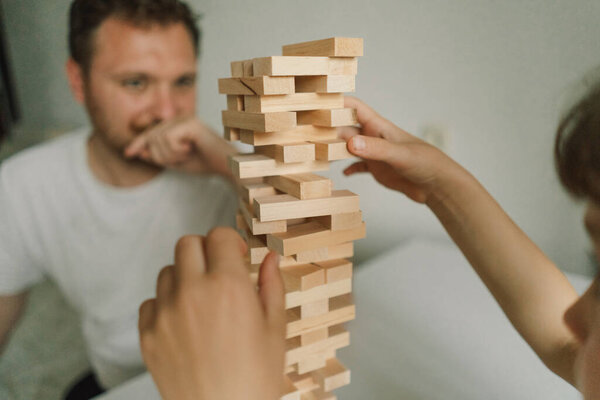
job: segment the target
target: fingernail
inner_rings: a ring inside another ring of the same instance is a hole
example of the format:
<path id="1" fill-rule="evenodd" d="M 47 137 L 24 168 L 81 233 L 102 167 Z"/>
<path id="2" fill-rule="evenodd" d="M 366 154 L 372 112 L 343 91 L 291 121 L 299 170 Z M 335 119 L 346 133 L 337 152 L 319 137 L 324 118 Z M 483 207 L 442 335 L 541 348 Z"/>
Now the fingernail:
<path id="1" fill-rule="evenodd" d="M 366 145 L 364 138 L 363 138 L 359 136 L 355 136 L 352 140 L 353 140 L 353 148 L 357 151 L 361 151 L 365 149 Z"/>

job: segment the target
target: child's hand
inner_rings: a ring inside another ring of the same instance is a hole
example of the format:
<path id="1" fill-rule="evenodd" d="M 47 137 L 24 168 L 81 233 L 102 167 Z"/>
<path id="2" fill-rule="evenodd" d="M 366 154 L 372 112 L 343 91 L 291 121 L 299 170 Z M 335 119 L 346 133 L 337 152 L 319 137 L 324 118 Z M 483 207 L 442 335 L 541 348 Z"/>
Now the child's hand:
<path id="1" fill-rule="evenodd" d="M 343 172 L 347 175 L 366 172 L 371 173 L 378 182 L 389 188 L 402 192 L 416 202 L 425 203 L 429 200 L 431 194 L 435 192 L 443 175 L 453 170 L 463 170 L 443 152 L 399 128 L 378 114 L 363 102 L 353 97 L 346 97 L 345 107 L 356 108 L 361 128 L 345 127 L 340 129 L 340 136 L 348 142 L 348 150 L 364 160 L 350 166 Z"/>

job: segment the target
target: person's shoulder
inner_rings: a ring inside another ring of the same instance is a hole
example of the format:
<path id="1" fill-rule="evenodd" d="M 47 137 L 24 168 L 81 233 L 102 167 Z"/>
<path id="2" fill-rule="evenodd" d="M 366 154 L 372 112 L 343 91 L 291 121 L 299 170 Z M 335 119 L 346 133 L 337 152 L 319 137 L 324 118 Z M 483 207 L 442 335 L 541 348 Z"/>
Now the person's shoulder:
<path id="1" fill-rule="evenodd" d="M 72 153 L 77 150 L 77 145 L 84 149 L 83 143 L 88 135 L 88 129 L 80 129 L 59 136 L 43 142 L 19 152 L 3 161 L 0 165 L 0 169 L 3 176 L 39 177 L 48 173 L 56 172 L 68 165 L 72 158 Z"/>

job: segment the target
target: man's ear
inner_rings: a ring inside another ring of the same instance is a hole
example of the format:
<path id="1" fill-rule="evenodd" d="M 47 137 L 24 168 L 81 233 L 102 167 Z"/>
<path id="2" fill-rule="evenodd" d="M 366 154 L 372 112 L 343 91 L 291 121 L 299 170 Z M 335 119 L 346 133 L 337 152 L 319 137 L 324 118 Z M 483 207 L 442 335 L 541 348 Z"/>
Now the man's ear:
<path id="1" fill-rule="evenodd" d="M 84 78 L 84 74 L 81 66 L 73 59 L 69 58 L 66 63 L 66 70 L 67 76 L 71 90 L 77 102 L 84 105 L 85 95 L 85 91 L 84 87 L 85 83 Z"/>

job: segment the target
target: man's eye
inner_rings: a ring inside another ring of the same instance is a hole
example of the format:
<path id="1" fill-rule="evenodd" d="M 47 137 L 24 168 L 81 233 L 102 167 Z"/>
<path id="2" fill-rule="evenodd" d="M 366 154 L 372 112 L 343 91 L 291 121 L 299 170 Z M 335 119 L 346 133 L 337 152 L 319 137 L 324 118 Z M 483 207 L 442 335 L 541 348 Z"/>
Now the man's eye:
<path id="1" fill-rule="evenodd" d="M 145 80 L 139 79 L 127 79 L 121 82 L 124 87 L 136 90 L 140 90 L 144 88 L 146 84 Z"/>
<path id="2" fill-rule="evenodd" d="M 184 88 L 189 87 L 193 87 L 196 79 L 193 77 L 185 77 L 177 80 L 175 84 L 178 87 L 182 87 Z"/>

